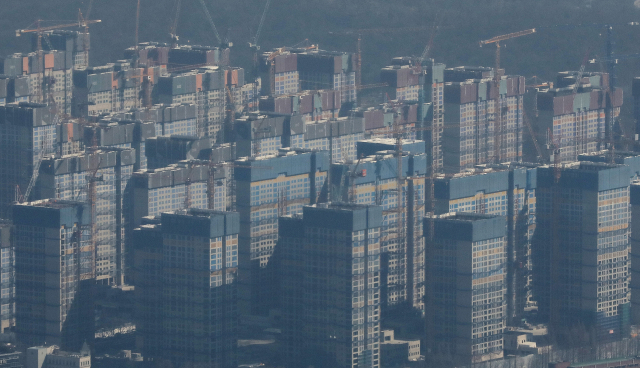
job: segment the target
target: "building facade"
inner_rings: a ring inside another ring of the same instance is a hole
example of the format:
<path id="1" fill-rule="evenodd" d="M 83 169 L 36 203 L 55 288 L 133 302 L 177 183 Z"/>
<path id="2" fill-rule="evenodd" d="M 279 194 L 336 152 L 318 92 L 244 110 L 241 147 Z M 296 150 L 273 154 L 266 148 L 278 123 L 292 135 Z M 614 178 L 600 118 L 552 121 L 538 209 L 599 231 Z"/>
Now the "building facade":
<path id="1" fill-rule="evenodd" d="M 49 155 L 55 151 L 57 139 L 57 129 L 55 121 L 46 105 L 25 103 L 8 105 L 0 108 L 0 155 L 2 159 L 0 163 L 0 207 L 0 218 L 11 219 L 11 204 L 16 201 L 16 190 L 19 186 L 21 192 L 26 192 L 30 180 L 33 175 L 38 160 L 45 155 Z"/>
<path id="2" fill-rule="evenodd" d="M 15 326 L 15 256 L 14 245 L 12 241 L 12 237 L 13 227 L 11 223 L 7 221 L 0 220 L 0 329 L 3 333 L 8 332 Z"/>
<path id="3" fill-rule="evenodd" d="M 398 159 L 394 151 L 381 150 L 374 155 L 361 157 L 356 162 L 333 164 L 331 174 L 331 201 L 335 202 L 382 206 L 383 215 L 380 245 L 381 243 L 381 305 L 384 312 L 405 303 L 424 312 L 424 245 L 421 220 L 425 213 L 425 182 L 427 166 L 425 153 L 411 154 L 403 152 L 401 188 L 398 188 Z M 418 145 L 424 150 L 424 143 L 419 141 Z M 376 141 L 366 142 L 375 145 Z"/>
<path id="4" fill-rule="evenodd" d="M 136 278 L 136 301 L 140 336 L 138 341 L 145 357 L 169 361 L 178 367 L 188 363 L 227 368 L 237 367 L 237 331 L 238 325 L 237 300 L 238 240 L 240 221 L 239 213 L 192 209 L 162 214 L 159 225 L 145 224 L 134 231 L 136 254 L 135 268 Z"/>
<path id="5" fill-rule="evenodd" d="M 469 364 L 503 357 L 503 333 L 506 326 L 506 238 L 506 217 L 471 213 L 450 213 L 424 219 L 424 229 L 428 240 L 426 245 L 428 280 L 426 296 L 426 346 L 429 360 L 447 357 L 455 364 Z"/>
<path id="6" fill-rule="evenodd" d="M 536 303 L 532 290 L 532 241 L 536 227 L 536 193 L 537 169 L 533 166 L 514 164 L 505 164 L 501 165 L 482 165 L 475 169 L 451 176 L 440 175 L 436 178 L 434 186 L 435 214 L 445 214 L 451 212 L 467 212 L 499 216 L 504 216 L 507 220 L 507 286 L 505 298 L 507 322 L 512 325 L 518 325 L 523 317 L 525 310 L 535 307 Z"/>
<path id="7" fill-rule="evenodd" d="M 629 238 L 630 242 L 630 255 L 629 253 L 631 282 L 629 283 L 631 298 L 631 324 L 637 324 L 640 320 L 640 236 L 636 235 L 640 233 L 640 181 L 635 180 L 631 183 L 629 192 L 630 196 L 631 214 L 631 234 Z"/>
<path id="8" fill-rule="evenodd" d="M 72 368 L 91 368 L 91 353 L 89 347 L 84 343 L 82 347 L 78 353 L 63 351 L 56 345 L 44 346 L 37 346 L 28 348 L 26 352 L 26 363 L 25 368 L 61 368 L 65 367 Z"/>
<path id="9" fill-rule="evenodd" d="M 324 204 L 304 207 L 302 216 L 281 217 L 280 233 L 282 257 L 280 270 L 283 323 L 283 354 L 287 367 L 296 367 L 312 365 L 319 368 L 340 367 L 380 367 L 380 246 L 382 219 L 382 207 L 350 204 Z"/>
<path id="10" fill-rule="evenodd" d="M 600 341 L 619 338 L 628 334 L 630 297 L 629 292 L 629 238 L 630 224 L 629 193 L 630 179 L 628 166 L 593 162 L 575 162 L 562 167 L 559 179 L 555 179 L 554 168 L 546 166 L 538 169 L 537 192 L 537 225 L 532 245 L 534 293 L 538 302 L 538 312 L 541 317 L 548 319 L 553 332 L 559 337 L 571 335 L 570 329 L 577 324 L 583 324 L 587 332 Z M 583 336 L 572 336 L 576 338 L 591 338 Z"/>
<path id="11" fill-rule="evenodd" d="M 125 214 L 130 203 L 125 201 L 127 188 L 136 161 L 135 150 L 127 148 L 114 148 L 103 147 L 73 155 L 44 159 L 40 168 L 40 173 L 34 191 L 38 198 L 50 198 L 60 200 L 78 200 L 91 204 L 95 199 L 95 211 L 94 215 L 96 238 L 96 281 L 103 284 L 122 284 L 125 276 L 126 247 L 125 231 L 128 219 Z M 94 200 L 90 195 L 90 181 L 94 181 L 96 190 Z"/>
<path id="12" fill-rule="evenodd" d="M 154 137 L 157 130 L 157 123 L 154 131 L 154 124 L 150 122 L 143 122 L 139 120 L 100 119 L 100 121 L 88 126 L 84 126 L 84 147 L 102 147 L 128 149 L 134 149 L 135 156 L 134 171 L 147 169 L 146 144 L 147 139 Z"/>
<path id="13" fill-rule="evenodd" d="M 560 151 L 560 162 L 571 162 L 577 160 L 578 155 L 592 152 L 606 147 L 605 140 L 610 138 L 607 132 L 608 115 L 612 112 L 615 120 L 619 114 L 623 99 L 622 89 L 618 88 L 613 91 L 609 90 L 609 75 L 605 73 L 584 73 L 580 86 L 574 94 L 574 86 L 576 82 L 577 72 L 561 72 L 557 77 L 556 83 L 549 86 L 537 88 L 535 92 L 535 105 L 537 117 L 534 121 L 539 130 L 549 135 L 548 144 L 553 147 L 557 146 Z M 607 100 L 611 97 L 612 111 L 608 108 Z"/>
<path id="14" fill-rule="evenodd" d="M 46 200 L 15 205 L 13 208 L 15 232 L 14 239 L 16 263 L 16 332 L 18 340 L 22 343 L 29 346 L 53 343 L 70 350 L 79 350 L 84 341 L 93 342 L 93 324 L 86 322 L 94 320 L 92 292 L 95 282 L 95 257 L 93 245 L 91 241 L 91 221 L 89 207 L 84 203 L 68 201 Z"/>
<path id="15" fill-rule="evenodd" d="M 266 314 L 269 309 L 277 304 L 277 300 L 269 288 L 275 276 L 272 267 L 268 267 L 269 261 L 275 250 L 278 240 L 278 220 L 280 216 L 300 213 L 305 205 L 316 203 L 325 182 L 329 166 L 328 153 L 300 150 L 282 150 L 276 155 L 267 155 L 254 158 L 244 158 L 237 160 L 234 175 L 236 182 L 236 207 L 241 216 L 239 245 L 240 257 L 240 307 L 242 313 L 253 314 Z"/>
<path id="16" fill-rule="evenodd" d="M 445 119 L 443 135 L 443 153 L 445 172 L 457 172 L 475 165 L 491 163 L 514 162 L 522 160 L 523 128 L 523 96 L 525 92 L 525 77 L 501 75 L 496 82 L 493 68 L 477 67 L 457 67 L 444 70 L 444 77 L 447 82 L 444 89 Z"/>
<path id="17" fill-rule="evenodd" d="M 261 76 L 262 81 L 263 95 L 273 95 L 273 96 L 296 93 L 300 90 L 331 90 L 340 91 L 340 99 L 341 103 L 356 101 L 357 92 L 356 85 L 356 60 L 355 54 L 340 52 L 320 50 L 316 47 L 302 48 L 294 48 L 284 47 L 267 52 L 262 55 L 264 67 Z"/>

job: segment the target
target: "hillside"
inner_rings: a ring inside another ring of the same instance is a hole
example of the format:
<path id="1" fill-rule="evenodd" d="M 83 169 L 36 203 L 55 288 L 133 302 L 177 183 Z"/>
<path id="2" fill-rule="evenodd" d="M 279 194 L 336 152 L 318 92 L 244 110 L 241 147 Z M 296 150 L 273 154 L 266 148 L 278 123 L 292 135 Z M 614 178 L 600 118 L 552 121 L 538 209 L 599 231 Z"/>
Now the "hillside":
<path id="1" fill-rule="evenodd" d="M 450 66 L 463 65 L 494 65 L 495 47 L 478 47 L 478 40 L 533 27 L 540 29 L 536 34 L 507 42 L 502 51 L 502 65 L 508 73 L 550 79 L 559 70 L 578 69 L 586 51 L 591 48 L 591 57 L 603 54 L 604 44 L 600 28 L 592 27 L 563 28 L 553 26 L 563 24 L 616 23 L 640 21 L 640 11 L 631 0 L 539 0 L 533 1 L 467 0 L 273 0 L 265 24 L 260 43 L 264 49 L 295 44 L 307 38 L 322 48 L 355 51 L 355 36 L 335 36 L 329 31 L 348 28 L 429 27 L 436 21 L 442 25 L 436 37 L 431 55 Z M 122 50 L 134 42 L 136 0 L 94 0 L 92 18 L 102 19 L 103 23 L 92 27 L 92 65 L 116 60 L 122 56 Z M 26 27 L 39 17 L 52 20 L 75 19 L 78 8 L 86 9 L 87 0 L 16 0 L 3 3 L 0 13 L 0 54 L 29 50 L 26 40 L 14 37 L 14 29 Z M 251 59 L 247 44 L 258 23 L 266 0 L 206 0 L 220 33 L 233 41 L 232 60 L 234 64 L 249 67 Z M 378 70 L 394 56 L 420 54 L 429 38 L 429 31 L 403 35 L 398 33 L 367 35 L 363 41 L 363 83 L 375 83 L 378 78 Z M 142 0 L 140 40 L 166 41 L 175 0 Z M 198 44 L 215 44 L 213 34 L 197 0 L 184 0 L 178 31 L 182 41 Z M 617 54 L 640 52 L 640 26 L 621 26 L 615 29 Z M 639 60 L 622 62 L 619 68 L 619 85 L 629 91 L 631 78 L 636 75 Z M 600 70 L 600 65 L 588 65 L 587 70 Z M 627 117 L 631 105 L 626 103 Z"/>

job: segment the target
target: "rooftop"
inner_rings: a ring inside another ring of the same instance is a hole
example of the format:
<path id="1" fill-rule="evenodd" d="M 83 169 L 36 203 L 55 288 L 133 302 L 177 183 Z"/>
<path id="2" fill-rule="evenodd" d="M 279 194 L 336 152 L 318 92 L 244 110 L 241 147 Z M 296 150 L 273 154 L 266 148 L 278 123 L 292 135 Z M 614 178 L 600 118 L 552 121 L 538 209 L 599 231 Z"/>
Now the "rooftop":
<path id="1" fill-rule="evenodd" d="M 464 222 L 470 222 L 479 220 L 490 219 L 496 217 L 495 215 L 482 214 L 478 213 L 464 212 L 451 212 L 444 214 L 435 216 L 431 218 L 443 219 Z"/>
<path id="2" fill-rule="evenodd" d="M 47 199 L 43 199 L 45 200 L 40 200 L 31 202 L 27 202 L 18 204 L 16 205 L 23 206 L 38 207 L 59 209 L 73 207 L 85 204 L 80 202 L 65 200 Z"/>

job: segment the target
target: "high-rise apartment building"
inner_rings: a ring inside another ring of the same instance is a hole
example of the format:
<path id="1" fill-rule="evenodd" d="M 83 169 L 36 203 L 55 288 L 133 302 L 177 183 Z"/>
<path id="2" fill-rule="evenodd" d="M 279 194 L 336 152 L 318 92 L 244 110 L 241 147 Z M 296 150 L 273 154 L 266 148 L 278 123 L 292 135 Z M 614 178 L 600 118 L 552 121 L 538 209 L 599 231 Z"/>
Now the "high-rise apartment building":
<path id="1" fill-rule="evenodd" d="M 249 114 L 235 120 L 235 126 L 237 153 L 237 157 L 251 157 L 268 154 L 275 154 L 282 148 L 320 150 L 331 151 L 335 162 L 346 158 L 352 160 L 356 158 L 355 146 L 357 141 L 364 139 L 364 120 L 360 117 L 347 117 L 331 118 L 326 120 L 306 121 L 304 116 L 297 114 L 284 115 L 276 113 L 260 113 Z"/>
<path id="2" fill-rule="evenodd" d="M 292 116 L 285 116 L 273 114 L 252 113 L 234 120 L 234 126 L 235 140 L 237 157 L 254 157 L 254 156 L 275 154 L 282 148 L 287 146 L 291 131 L 302 134 L 303 130 L 303 123 L 302 119 Z"/>
<path id="3" fill-rule="evenodd" d="M 133 209 L 131 225 L 135 228 L 139 226 L 143 217 L 152 216 L 158 216 L 162 213 L 185 209 L 187 203 L 190 208 L 209 209 L 207 183 L 209 176 L 209 166 L 207 161 L 183 161 L 160 169 L 140 171 L 133 173 L 128 192 Z M 216 186 L 214 195 L 215 201 L 213 209 L 223 211 L 230 207 L 228 192 L 227 178 L 224 174 L 227 169 L 222 167 L 215 171 L 214 176 Z"/>
<path id="4" fill-rule="evenodd" d="M 431 130 L 423 131 L 417 131 L 413 137 L 427 142 L 427 152 L 430 162 L 435 162 L 435 168 L 437 172 L 441 172 L 443 168 L 443 140 L 444 109 L 445 64 L 435 62 L 433 59 L 422 60 L 422 65 L 416 67 L 416 59 L 409 57 L 397 57 L 392 59 L 391 65 L 381 69 L 381 80 L 388 84 L 387 92 L 392 100 L 396 100 L 405 104 L 410 101 L 418 104 L 408 107 L 416 111 L 401 111 L 401 115 L 410 115 L 401 119 L 419 128 L 431 127 Z M 368 112 L 372 120 L 366 119 L 367 130 L 390 125 L 394 118 L 388 116 L 391 111 L 387 110 L 384 119 L 380 112 Z"/>
<path id="5" fill-rule="evenodd" d="M 204 66 L 184 72 L 177 72 L 162 76 L 158 81 L 157 94 L 154 102 L 166 104 L 182 104 L 187 103 L 196 105 L 197 111 L 196 117 L 197 127 L 196 132 L 199 137 L 208 136 L 215 139 L 218 143 L 229 142 L 232 137 L 227 136 L 224 126 L 227 110 L 234 114 L 243 111 L 246 103 L 253 103 L 255 99 L 253 92 L 254 88 L 253 83 L 245 83 L 244 68 L 222 68 L 215 66 Z"/>
<path id="6" fill-rule="evenodd" d="M 170 212 L 192 208 L 205 209 L 209 208 L 208 201 L 208 194 L 209 168 L 208 162 L 198 161 L 184 161 L 159 169 L 138 171 L 133 173 L 126 192 L 126 201 L 129 205 L 125 207 L 126 228 L 125 239 L 130 242 L 133 230 L 141 225 L 147 217 L 156 217 L 165 212 Z M 214 168 L 214 205 L 212 209 L 224 211 L 231 207 L 232 198 L 228 196 L 230 183 L 227 179 L 230 169 L 226 167 Z M 125 250 L 126 269 L 125 276 L 132 267 L 132 252 L 130 248 Z"/>
<path id="7" fill-rule="evenodd" d="M 232 368 L 237 366 L 237 330 L 238 324 L 237 303 L 238 238 L 240 219 L 238 213 L 192 209 L 162 214 L 160 224 L 145 224 L 134 231 L 136 288 L 136 309 L 138 317 L 139 344 L 144 356 L 158 361 L 167 360 L 177 366 L 187 364 L 202 365 L 210 367 Z"/>
<path id="8" fill-rule="evenodd" d="M 263 54 L 261 58 L 265 61 L 262 76 L 262 95 L 279 95 L 296 93 L 300 90 L 323 90 L 327 89 L 339 91 L 341 103 L 355 102 L 357 93 L 356 88 L 355 55 L 350 53 L 320 50 L 316 48 L 292 48 L 284 47 Z"/>
<path id="9" fill-rule="evenodd" d="M 191 71 L 163 76 L 159 79 L 157 102 L 167 104 L 185 103 L 194 104 L 197 108 L 197 120 L 196 135 L 200 137 L 209 136 L 223 143 L 223 127 L 227 102 L 225 87 L 226 83 L 226 72 L 218 67 L 203 67 L 203 68 Z"/>
<path id="10" fill-rule="evenodd" d="M 11 223 L 0 219 L 0 331 L 5 333 L 15 326 L 15 259 L 14 244 L 12 243 L 13 227 Z"/>
<path id="11" fill-rule="evenodd" d="M 330 151 L 334 162 L 357 159 L 356 145 L 358 141 L 363 140 L 365 136 L 364 119 L 357 117 L 342 117 L 334 119 L 322 120 L 311 122 L 305 122 L 303 128 L 303 134 L 295 134 L 291 129 L 290 148 L 302 148 L 306 149 Z"/>
<path id="12" fill-rule="evenodd" d="M 127 148 L 113 148 L 102 147 L 82 153 L 43 160 L 34 191 L 37 198 L 81 201 L 89 203 L 95 201 L 96 245 L 96 282 L 106 284 L 123 284 L 126 247 L 125 230 L 129 219 L 124 216 L 131 202 L 125 201 L 127 186 L 132 175 L 135 162 L 135 150 Z M 89 185 L 91 180 L 95 181 L 96 194 L 94 199 L 91 199 Z"/>
<path id="13" fill-rule="evenodd" d="M 444 90 L 445 118 L 443 137 L 443 145 L 444 171 L 454 173 L 480 164 L 522 161 L 523 108 L 523 96 L 525 92 L 525 77 L 500 75 L 497 85 L 494 75 L 495 69 L 482 67 L 457 67 L 445 69 L 444 76 L 446 82 Z"/>
<path id="14" fill-rule="evenodd" d="M 391 100 L 408 101 L 418 101 L 420 88 L 424 85 L 424 81 L 420 78 L 422 74 L 421 68 L 415 66 L 415 61 L 408 57 L 398 57 L 392 59 L 392 65 L 381 68 L 380 78 L 383 83 L 387 83 L 389 96 Z"/>
<path id="15" fill-rule="evenodd" d="M 426 310 L 426 347 L 431 359 L 438 357 L 451 357 L 453 364 L 470 364 L 488 360 L 501 358 L 503 354 L 503 333 L 506 326 L 505 310 L 507 246 L 505 217 L 463 212 L 446 214 L 424 219 L 424 229 L 426 240 L 427 275 Z"/>
<path id="16" fill-rule="evenodd" d="M 74 90 L 73 95 L 72 112 L 73 116 L 87 117 L 107 113 L 124 112 L 150 104 L 156 91 L 160 87 L 159 82 L 160 76 L 166 73 L 166 66 L 133 67 L 130 60 L 121 60 L 115 63 L 111 63 L 101 66 L 85 68 L 73 71 L 73 84 Z"/>
<path id="17" fill-rule="evenodd" d="M 30 102 L 30 95 L 27 78 L 23 76 L 14 76 L 0 75 L 0 106 L 4 106 L 12 102 Z M 2 59 L 0 59 L 0 71 L 2 68 Z M 4 63 L 10 62 L 13 60 L 6 60 L 5 58 Z"/>
<path id="18" fill-rule="evenodd" d="M 53 153 L 56 147 L 57 135 L 57 127 L 48 107 L 45 105 L 25 103 L 7 105 L 0 108 L 0 164 L 0 210 L 0 218 L 11 218 L 10 206 L 16 199 L 17 188 L 19 187 L 21 192 L 26 192 L 30 180 L 37 162 L 43 155 Z"/>
<path id="19" fill-rule="evenodd" d="M 44 31 L 45 42 L 41 43 L 43 50 L 50 51 L 52 50 L 63 51 L 66 59 L 71 61 L 69 69 L 79 69 L 89 67 L 90 41 L 90 33 L 86 34 L 83 32 L 63 30 Z M 33 34 L 31 45 L 33 51 L 37 51 L 37 36 Z"/>
<path id="20" fill-rule="evenodd" d="M 560 150 L 560 162 L 571 162 L 577 160 L 578 155 L 595 151 L 606 146 L 607 132 L 607 117 L 610 113 L 607 108 L 607 96 L 609 92 L 609 75 L 605 73 L 584 73 L 580 86 L 574 94 L 574 86 L 576 82 L 577 72 L 563 72 L 558 75 L 556 83 L 549 86 L 537 88 L 534 92 L 536 113 L 536 118 L 531 119 L 541 132 L 549 135 L 549 143 L 552 148 L 557 145 Z M 619 115 L 623 99 L 622 89 L 617 88 L 610 94 L 614 118 Z"/>
<path id="21" fill-rule="evenodd" d="M 275 250 L 278 239 L 278 220 L 280 216 L 301 213 L 303 206 L 316 203 L 325 182 L 329 168 L 329 161 L 327 152 L 281 149 L 278 154 L 259 156 L 255 158 L 240 158 L 235 163 L 234 178 L 236 182 L 236 207 L 240 215 L 240 236 L 239 241 L 240 263 L 240 304 L 241 312 L 247 314 L 257 314 L 266 313 L 277 301 L 276 296 L 269 292 L 269 285 L 273 279 L 272 267 L 268 267 L 269 261 Z"/>
<path id="22" fill-rule="evenodd" d="M 380 368 L 380 259 L 383 215 L 381 206 L 347 204 L 322 204 L 304 207 L 301 215 L 281 217 L 279 230 L 281 258 L 279 270 L 280 274 L 283 321 L 283 353 L 286 367 L 314 366 L 320 368 L 337 367 Z"/>
<path id="23" fill-rule="evenodd" d="M 422 235 L 422 219 L 425 213 L 425 178 L 428 165 L 424 151 L 424 142 L 419 141 L 418 146 L 422 149 L 422 153 L 402 153 L 402 177 L 400 190 L 398 190 L 398 159 L 395 151 L 380 150 L 372 155 L 361 157 L 355 162 L 333 164 L 331 172 L 331 202 L 337 202 L 381 206 L 383 215 L 380 243 L 380 302 L 384 312 L 405 302 L 423 312 L 424 282 L 424 243 Z M 373 145 L 377 141 L 369 141 Z"/>
<path id="24" fill-rule="evenodd" d="M 45 343 L 57 345 L 69 350 L 79 350 L 84 341 L 91 343 L 93 339 L 93 323 L 86 323 L 94 320 L 92 292 L 95 285 L 95 269 L 94 264 L 95 252 L 91 239 L 91 223 L 89 207 L 83 203 L 59 200 L 44 200 L 16 205 L 13 208 L 16 284 L 16 331 L 18 340 L 26 346 L 41 345 Z"/>
<path id="25" fill-rule="evenodd" d="M 507 262 L 505 267 L 506 273 L 505 315 L 509 324 L 517 325 L 522 318 L 526 308 L 535 307 L 535 299 L 531 289 L 532 273 L 531 243 L 536 229 L 536 181 L 537 169 L 534 165 L 514 164 L 503 164 L 499 165 L 483 165 L 452 176 L 437 176 L 434 185 L 434 210 L 437 215 L 460 212 L 485 214 L 504 217 L 507 219 L 506 242 Z"/>
<path id="26" fill-rule="evenodd" d="M 627 336 L 629 321 L 629 235 L 630 229 L 629 188 L 630 184 L 629 167 L 624 165 L 588 162 L 577 162 L 564 165 L 560 171 L 560 178 L 555 180 L 554 167 L 545 166 L 538 168 L 536 197 L 537 225 L 532 245 L 534 293 L 538 303 L 538 315 L 549 320 L 553 332 L 559 337 L 574 333 L 570 329 L 577 324 L 583 325 L 587 332 L 601 341 Z"/>
<path id="27" fill-rule="evenodd" d="M 72 79 L 74 64 L 71 58 L 71 54 L 60 51 L 45 51 L 41 57 L 36 51 L 25 55 L 23 60 L 28 67 L 23 67 L 23 74 L 28 78 L 30 85 L 31 102 L 44 103 L 51 106 L 54 102 L 59 113 L 66 114 L 70 114 L 72 110 L 72 102 L 73 86 Z"/>

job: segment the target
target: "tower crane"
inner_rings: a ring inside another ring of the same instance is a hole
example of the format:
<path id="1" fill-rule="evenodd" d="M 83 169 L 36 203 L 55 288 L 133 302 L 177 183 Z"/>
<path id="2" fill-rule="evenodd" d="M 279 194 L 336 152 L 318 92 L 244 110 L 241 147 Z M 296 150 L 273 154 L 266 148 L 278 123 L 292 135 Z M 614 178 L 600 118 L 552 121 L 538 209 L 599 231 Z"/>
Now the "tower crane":
<path id="1" fill-rule="evenodd" d="M 583 61 L 576 77 L 576 81 L 573 87 L 572 93 L 574 100 L 578 90 L 579 86 L 580 86 L 586 65 L 587 64 L 590 52 L 590 49 L 588 49 L 584 57 Z M 578 145 L 584 145 L 584 141 L 582 137 L 582 133 L 584 132 L 584 125 L 582 124 L 578 125 L 578 120 L 579 118 L 577 113 L 575 119 L 576 129 L 576 135 L 579 134 L 581 135 L 575 137 L 575 144 L 576 160 L 578 153 Z"/>
<path id="2" fill-rule="evenodd" d="M 606 112 L 605 116 L 609 117 L 608 124 L 605 130 L 607 134 L 604 141 L 610 146 L 609 149 L 613 150 L 614 135 L 613 130 L 615 126 L 615 121 L 613 100 L 611 96 L 615 91 L 614 76 L 610 75 L 609 82 L 609 88 L 607 89 L 606 108 Z M 620 54 L 622 55 L 612 54 L 602 58 L 595 58 L 588 61 L 592 64 L 599 63 L 602 65 L 609 65 L 608 69 L 610 73 L 615 70 L 614 66 L 618 64 L 618 62 L 623 61 L 636 59 L 640 59 L 640 53 L 636 53 L 634 54 Z"/>
<path id="3" fill-rule="evenodd" d="M 500 78 L 499 70 L 500 68 L 500 51 L 501 47 L 500 42 L 511 39 L 535 33 L 536 29 L 535 28 L 494 37 L 487 40 L 480 41 L 480 45 L 481 47 L 492 43 L 496 45 L 495 68 L 494 75 L 494 87 L 499 90 Z M 496 119 L 495 117 L 494 138 L 494 159 L 496 163 L 500 163 L 501 147 L 502 121 L 502 115 L 503 113 L 499 95 L 494 108 Z"/>
<path id="4" fill-rule="evenodd" d="M 179 37 L 177 35 L 177 29 L 181 8 L 181 4 L 182 0 L 176 0 L 176 5 L 175 10 L 176 8 L 175 16 L 174 18 L 170 29 L 171 47 L 174 48 L 178 46 Z"/>
<path id="5" fill-rule="evenodd" d="M 205 14 L 210 25 L 212 29 L 217 42 L 220 47 L 222 53 L 223 50 L 233 46 L 233 44 L 227 40 L 223 40 L 218 33 L 217 28 L 213 19 L 204 0 L 199 0 Z M 225 54 L 225 58 L 222 62 L 223 65 L 229 65 L 228 54 Z"/>
<path id="6" fill-rule="evenodd" d="M 136 53 L 135 51 L 134 67 L 137 69 L 139 65 L 139 31 L 140 9 L 140 0 L 137 0 L 136 16 L 135 29 L 135 47 Z"/>
<path id="7" fill-rule="evenodd" d="M 267 0 L 266 4 L 259 23 L 256 34 L 249 43 L 249 47 L 254 50 L 254 68 L 257 68 L 258 60 L 258 51 L 261 49 L 258 43 L 261 32 L 263 27 L 267 12 L 270 6 L 271 0 Z"/>
<path id="8" fill-rule="evenodd" d="M 606 56 L 598 61 L 606 65 L 606 69 L 609 76 L 609 87 L 606 96 L 605 119 L 605 140 L 612 142 L 614 122 L 613 105 L 611 95 L 615 90 L 617 79 L 615 68 L 618 60 L 623 58 L 616 58 L 614 54 L 614 27 L 623 26 L 639 26 L 640 22 L 627 22 L 623 23 L 616 23 L 600 24 L 596 23 L 590 24 L 571 24 L 557 25 L 543 28 L 550 29 L 556 29 L 561 28 L 565 29 L 586 28 L 597 28 L 606 31 L 605 52 Z M 591 62 L 594 63 L 593 59 Z"/>
<path id="9" fill-rule="evenodd" d="M 257 108 L 258 95 L 259 93 L 257 86 L 257 80 L 259 76 L 259 67 L 258 54 L 260 47 L 258 43 L 261 32 L 263 27 L 267 12 L 270 6 L 271 0 L 267 0 L 266 4 L 259 23 L 256 34 L 249 43 L 249 47 L 253 50 L 253 70 L 252 70 L 254 85 L 254 106 L 256 110 Z"/>
<path id="10" fill-rule="evenodd" d="M 86 20 L 79 16 L 78 22 L 44 27 L 41 25 L 44 20 L 40 19 L 36 20 L 35 24 L 35 28 L 19 29 L 15 31 L 16 37 L 29 33 L 35 33 L 37 37 L 37 45 L 36 50 L 38 54 L 38 65 L 43 67 L 43 56 L 42 39 L 46 31 L 73 27 L 88 28 L 89 24 L 101 23 L 101 20 Z M 38 83 L 36 89 L 36 102 L 40 102 L 44 101 L 43 88 L 42 83 Z M 44 67 L 41 73 L 44 81 Z"/>
<path id="11" fill-rule="evenodd" d="M 85 19 L 90 19 L 91 12 L 92 10 L 93 0 L 89 0 L 89 2 L 85 16 L 84 17 L 79 9 L 79 18 L 84 25 L 83 40 L 84 66 L 88 68 L 89 66 L 89 45 L 88 41 L 89 35 L 89 29 L 88 25 L 85 21 Z"/>
<path id="12" fill-rule="evenodd" d="M 493 43 L 496 45 L 496 55 L 495 60 L 496 74 L 500 66 L 500 49 L 501 47 L 500 42 L 510 39 L 519 37 L 535 33 L 537 29 L 533 28 L 534 29 L 530 29 L 499 36 L 494 37 L 490 39 L 480 41 L 480 47 Z"/>
<path id="13" fill-rule="evenodd" d="M 362 82 L 362 40 L 364 35 L 388 33 L 402 32 L 405 33 L 425 30 L 429 27 L 404 27 L 400 28 L 379 28 L 357 29 L 349 29 L 341 31 L 329 32 L 330 34 L 341 35 L 357 35 L 356 54 L 356 79 L 355 83 L 356 87 L 360 86 Z"/>

